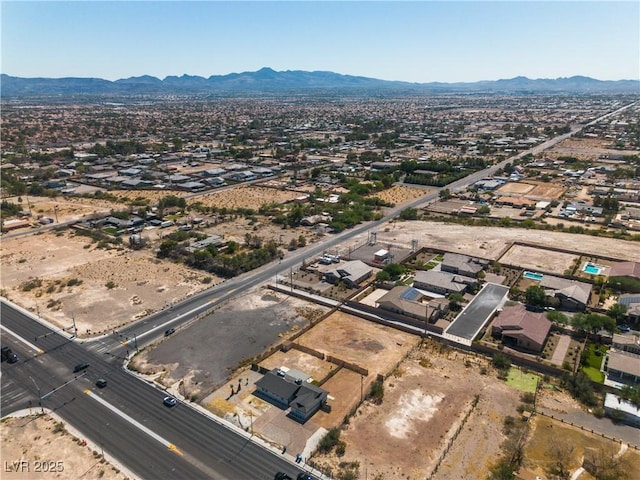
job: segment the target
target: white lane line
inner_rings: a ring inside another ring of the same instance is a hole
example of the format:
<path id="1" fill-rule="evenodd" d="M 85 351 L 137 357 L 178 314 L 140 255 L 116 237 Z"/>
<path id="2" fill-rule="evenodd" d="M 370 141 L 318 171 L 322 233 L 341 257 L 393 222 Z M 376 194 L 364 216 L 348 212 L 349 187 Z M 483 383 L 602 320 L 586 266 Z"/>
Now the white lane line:
<path id="1" fill-rule="evenodd" d="M 129 340 L 123 341 L 120 343 L 124 346 L 130 345 L 136 338 L 139 339 L 151 334 L 159 330 L 165 329 L 165 327 L 169 325 L 178 320 L 191 315 L 199 310 L 202 310 L 206 308 L 209 308 L 208 304 L 204 304 L 189 311 L 179 315 L 172 319 L 146 331 L 138 335 L 133 339 L 129 338 Z"/>
<path id="2" fill-rule="evenodd" d="M 43 350 L 15 333 L 4 326 L 0 324 L 0 329 L 13 336 L 26 345 L 30 348 L 34 350 L 39 354 L 45 353 L 44 352 L 44 350 Z"/>
<path id="3" fill-rule="evenodd" d="M 181 451 L 174 446 L 173 444 L 141 424 L 120 410 L 93 393 L 88 389 L 83 392 L 88 395 L 93 399 L 142 431 L 165 446 L 170 450 L 181 455 L 183 455 Z"/>

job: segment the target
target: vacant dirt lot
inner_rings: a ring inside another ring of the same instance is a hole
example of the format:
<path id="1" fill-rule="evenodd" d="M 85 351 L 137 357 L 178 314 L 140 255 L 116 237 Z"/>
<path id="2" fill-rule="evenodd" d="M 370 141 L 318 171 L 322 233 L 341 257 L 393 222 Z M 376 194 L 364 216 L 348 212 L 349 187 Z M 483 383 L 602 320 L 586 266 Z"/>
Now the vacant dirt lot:
<path id="1" fill-rule="evenodd" d="M 537 270 L 542 270 L 546 272 L 561 274 L 572 266 L 573 261 L 577 258 L 577 255 L 530 247 L 518 245 L 514 245 L 498 260 L 505 265 L 516 265 L 526 269 Z"/>
<path id="2" fill-rule="evenodd" d="M 206 206 L 221 208 L 252 208 L 256 210 L 264 204 L 276 203 L 280 204 L 294 199 L 301 195 L 296 192 L 253 186 L 241 186 L 233 189 L 228 189 L 199 196 L 191 201 L 195 202 L 199 202 Z"/>
<path id="3" fill-rule="evenodd" d="M 535 188 L 534 186 L 527 183 L 521 182 L 511 182 L 507 183 L 496 190 L 496 192 L 501 193 L 511 193 L 518 194 L 522 195 L 527 194 Z"/>
<path id="4" fill-rule="evenodd" d="M 49 416 L 29 417 L 3 419 L 1 431 L 2 459 L 2 478 L 6 480 L 72 479 L 103 480 L 120 480 L 128 478 L 110 463 L 101 458 L 99 451 L 92 451 L 91 446 L 82 444 L 82 440 L 75 437 L 67 431 L 63 425 Z M 25 461 L 20 472 L 20 465 L 14 468 L 13 462 Z M 51 467 L 55 470 L 44 470 Z"/>
<path id="5" fill-rule="evenodd" d="M 370 196 L 379 198 L 386 202 L 392 203 L 395 205 L 400 205 L 431 193 L 434 190 L 412 188 L 407 186 L 395 185 L 389 189 Z"/>
<path id="6" fill-rule="evenodd" d="M 384 400 L 379 406 L 367 401 L 358 410 L 341 435 L 347 446 L 345 455 L 339 458 L 332 455 L 314 457 L 318 463 L 332 466 L 334 474 L 338 471 L 338 462 L 360 462 L 358 478 L 411 479 L 419 479 L 428 476 L 445 444 L 461 423 L 465 414 L 472 410 L 471 404 L 476 394 L 480 399 L 450 451 L 446 456 L 435 478 L 457 480 L 463 478 L 485 478 L 489 461 L 499 454 L 502 420 L 505 416 L 514 414 L 520 394 L 496 378 L 494 374 L 480 375 L 479 369 L 486 366 L 486 361 L 452 351 L 435 343 L 425 342 L 421 348 L 413 351 L 384 383 Z M 470 363 L 465 368 L 465 359 Z"/>
<path id="7" fill-rule="evenodd" d="M 586 254 L 597 255 L 601 253 L 615 256 L 622 260 L 640 261 L 640 244 L 637 242 L 557 232 L 540 231 L 521 228 L 502 228 L 458 225 L 439 222 L 413 221 L 409 222 L 397 221 L 384 225 L 376 230 L 378 244 L 382 245 L 386 243 L 410 245 L 413 239 L 418 240 L 418 248 L 429 247 L 495 260 L 505 252 L 514 241 L 526 242 L 543 246 L 550 246 Z M 349 239 L 348 245 L 366 243 L 368 238 L 367 232 Z"/>
<path id="8" fill-rule="evenodd" d="M 39 217 L 44 217 L 53 219 L 57 223 L 61 223 L 77 219 L 81 217 L 93 214 L 106 214 L 112 209 L 117 209 L 125 206 L 123 205 L 103 200 L 89 198 L 71 197 L 62 196 L 53 198 L 49 197 L 40 197 L 25 196 L 8 198 L 7 201 L 21 205 L 23 210 L 30 211 L 34 221 Z"/>
<path id="9" fill-rule="evenodd" d="M 609 148 L 612 144 L 611 139 L 588 138 L 579 138 L 574 136 L 561 142 L 545 152 L 547 156 L 554 158 L 561 156 L 572 156 L 581 160 L 597 160 L 600 156 L 612 154 L 621 155 L 634 155 L 638 153 L 637 151 L 629 150 L 628 151 Z"/>
<path id="10" fill-rule="evenodd" d="M 3 240 L 1 253 L 2 271 L 1 287 L 6 297 L 61 327 L 67 327 L 71 324 L 70 319 L 74 316 L 80 335 L 95 334 L 117 328 L 135 319 L 162 308 L 216 283 L 219 279 L 214 278 L 210 284 L 203 283 L 203 279 L 211 275 L 191 270 L 182 265 L 156 260 L 150 251 L 133 251 L 124 248 L 111 250 L 99 249 L 85 237 L 79 237 L 68 231 L 57 234 L 52 232 L 30 237 L 26 242 L 24 238 Z M 96 309 L 102 313 L 95 316 Z"/>

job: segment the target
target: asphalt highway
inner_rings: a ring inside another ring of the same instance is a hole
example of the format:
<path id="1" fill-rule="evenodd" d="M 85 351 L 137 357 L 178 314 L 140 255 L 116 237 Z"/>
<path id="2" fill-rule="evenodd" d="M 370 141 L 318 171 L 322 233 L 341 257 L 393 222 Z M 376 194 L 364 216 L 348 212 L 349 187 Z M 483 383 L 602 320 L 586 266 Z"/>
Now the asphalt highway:
<path id="1" fill-rule="evenodd" d="M 170 408 L 163 405 L 164 392 L 124 371 L 118 362 L 111 361 L 111 357 L 93 353 L 77 343 L 57 334 L 50 335 L 51 330 L 3 302 L 2 307 L 2 325 L 45 351 L 39 355 L 11 336 L 3 334 L 3 345 L 8 344 L 21 356 L 19 362 L 11 365 L 2 362 L 2 383 L 3 393 L 0 405 L 3 415 L 15 410 L 27 408 L 40 409 L 39 397 L 44 397 L 42 406 L 55 412 L 141 478 L 154 479 L 202 479 L 207 478 L 225 480 L 272 478 L 277 470 L 297 475 L 302 470 L 288 461 L 280 454 L 251 441 L 248 434 L 241 434 L 205 416 L 188 405 L 179 402 L 176 407 Z M 174 451 L 126 419 L 128 416 L 174 446 Z M 89 363 L 90 367 L 79 373 L 73 373 L 74 366 L 83 362 Z M 103 389 L 96 388 L 95 381 L 99 378 L 105 378 L 109 384 Z M 93 397 L 98 396 L 119 412 L 114 412 Z M 27 393 L 18 397 L 12 394 L 17 388 Z"/>

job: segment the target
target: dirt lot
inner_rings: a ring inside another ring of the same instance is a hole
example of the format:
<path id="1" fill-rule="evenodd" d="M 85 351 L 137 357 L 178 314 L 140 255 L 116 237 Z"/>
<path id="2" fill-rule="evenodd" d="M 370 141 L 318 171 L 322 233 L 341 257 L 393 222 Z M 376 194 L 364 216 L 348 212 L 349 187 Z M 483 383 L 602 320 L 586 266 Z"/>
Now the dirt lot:
<path id="1" fill-rule="evenodd" d="M 426 190 L 397 185 L 395 185 L 388 189 L 370 196 L 379 198 L 386 202 L 392 203 L 395 205 L 400 205 L 431 193 L 434 190 Z"/>
<path id="2" fill-rule="evenodd" d="M 549 250 L 518 245 L 514 245 L 498 260 L 505 265 L 516 265 L 523 268 L 533 270 L 541 270 L 551 273 L 563 274 L 565 270 L 570 269 L 574 261 L 578 256 L 574 254 L 558 252 Z"/>
<path id="3" fill-rule="evenodd" d="M 621 155 L 634 155 L 639 152 L 631 150 L 619 150 L 608 148 L 612 143 L 611 139 L 585 138 L 571 137 L 556 145 L 545 152 L 545 155 L 551 157 L 568 156 L 572 156 L 581 160 L 597 160 L 600 156 L 612 154 Z"/>
<path id="4" fill-rule="evenodd" d="M 514 241 L 526 242 L 543 246 L 550 246 L 592 255 L 597 255 L 601 253 L 613 254 L 621 260 L 640 261 L 640 251 L 638 242 L 565 233 L 531 230 L 520 228 L 502 228 L 458 225 L 439 222 L 430 222 L 416 221 L 406 222 L 396 221 L 377 229 L 377 243 L 383 245 L 387 243 L 410 245 L 412 239 L 418 239 L 418 248 L 429 247 L 495 260 L 499 258 Z M 349 239 L 349 244 L 361 244 L 367 241 L 367 232 Z M 548 267 L 552 268 L 552 261 Z"/>
<path id="5" fill-rule="evenodd" d="M 70 479 L 105 480 L 121 480 L 128 477 L 116 467 L 101 458 L 100 452 L 93 450 L 90 445 L 83 444 L 82 440 L 69 433 L 63 425 L 49 416 L 29 417 L 3 419 L 1 431 L 2 459 L 2 478 L 6 480 Z M 13 462 L 27 461 L 13 468 Z M 44 472 L 48 468 L 53 468 L 55 471 Z"/>
<path id="6" fill-rule="evenodd" d="M 508 183 L 497 189 L 497 193 L 509 193 L 536 197 L 540 197 L 552 199 L 560 198 L 566 189 L 562 186 L 551 183 L 527 181 L 529 182 L 514 182 Z"/>
<path id="7" fill-rule="evenodd" d="M 620 443 L 612 441 L 541 415 L 537 415 L 533 418 L 531 426 L 532 430 L 525 448 L 525 464 L 529 470 L 541 474 L 548 474 L 556 464 L 559 455 L 553 452 L 565 451 L 565 463 L 570 471 L 574 471 L 582 465 L 585 455 L 594 452 L 602 452 L 611 457 L 620 455 L 618 461 L 623 471 L 627 473 L 629 480 L 640 480 L 640 471 L 637 467 L 640 463 L 640 452 L 630 449 L 622 452 Z M 594 478 L 587 473 L 583 473 L 579 478 Z"/>
<path id="8" fill-rule="evenodd" d="M 122 205 L 104 200 L 74 197 L 35 197 L 26 195 L 21 197 L 15 197 L 7 198 L 8 201 L 22 206 L 23 210 L 30 210 L 34 221 L 39 217 L 44 217 L 53 219 L 57 223 L 61 223 L 77 219 L 83 216 L 94 214 L 107 214 L 111 209 L 123 207 Z"/>
<path id="9" fill-rule="evenodd" d="M 149 313 L 160 309 L 212 285 L 220 280 L 215 278 L 207 285 L 202 280 L 210 275 L 188 269 L 182 265 L 157 261 L 149 251 L 132 251 L 128 249 L 98 249 L 85 237 L 79 237 L 68 231 L 58 234 L 52 232 L 29 237 L 28 242 L 23 238 L 3 240 L 0 260 L 2 264 L 2 290 L 8 298 L 61 327 L 68 327 L 74 316 L 80 336 L 111 330 Z M 100 316 L 95 316 L 96 308 L 102 312 Z M 30 282 L 34 287 L 28 290 Z"/>
<path id="10" fill-rule="evenodd" d="M 296 192 L 253 186 L 241 186 L 233 189 L 228 189 L 199 196 L 192 201 L 201 202 L 204 206 L 223 208 L 252 208 L 256 210 L 264 204 L 276 203 L 280 204 L 294 199 L 301 195 Z"/>
<path id="11" fill-rule="evenodd" d="M 425 478 L 433 469 L 434 463 L 448 439 L 461 423 L 464 414 L 472 410 L 471 404 L 475 395 L 480 395 L 480 400 L 443 462 L 435 478 L 442 479 L 485 478 L 489 461 L 499 453 L 499 445 L 502 440 L 501 427 L 503 416 L 514 414 L 520 394 L 496 378 L 494 374 L 480 375 L 479 369 L 487 364 L 486 360 L 451 351 L 437 344 L 428 342 L 411 354 L 385 382 L 384 399 L 381 405 L 365 402 L 348 424 L 340 437 L 347 443 L 346 454 L 339 458 L 332 455 L 315 457 L 318 463 L 332 466 L 335 474 L 339 462 L 360 462 L 358 478 L 413 479 Z M 465 360 L 469 360 L 469 367 L 465 367 Z"/>

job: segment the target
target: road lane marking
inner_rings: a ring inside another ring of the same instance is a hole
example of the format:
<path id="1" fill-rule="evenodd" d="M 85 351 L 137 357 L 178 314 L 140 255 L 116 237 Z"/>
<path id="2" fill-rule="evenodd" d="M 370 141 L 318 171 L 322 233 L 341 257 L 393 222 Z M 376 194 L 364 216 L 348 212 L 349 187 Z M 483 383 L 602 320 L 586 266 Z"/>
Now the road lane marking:
<path id="1" fill-rule="evenodd" d="M 17 334 L 2 325 L 0 325 L 0 329 L 13 336 L 23 343 L 25 344 L 30 348 L 34 350 L 39 354 L 43 354 L 44 350 L 31 343 Z"/>
<path id="2" fill-rule="evenodd" d="M 155 332 L 164 329 L 169 325 L 185 317 L 191 316 L 194 313 L 209 307 L 208 303 L 205 303 L 189 311 L 179 315 L 174 318 L 163 323 L 159 325 L 137 335 L 133 338 L 129 337 L 128 340 L 122 341 L 121 342 L 123 346 L 131 345 L 133 343 L 138 339 L 142 338 Z"/>
<path id="3" fill-rule="evenodd" d="M 90 389 L 85 389 L 84 393 L 116 414 L 165 446 L 171 451 L 182 456 L 183 454 L 176 446 L 140 423 L 128 415 L 93 393 Z"/>

